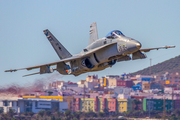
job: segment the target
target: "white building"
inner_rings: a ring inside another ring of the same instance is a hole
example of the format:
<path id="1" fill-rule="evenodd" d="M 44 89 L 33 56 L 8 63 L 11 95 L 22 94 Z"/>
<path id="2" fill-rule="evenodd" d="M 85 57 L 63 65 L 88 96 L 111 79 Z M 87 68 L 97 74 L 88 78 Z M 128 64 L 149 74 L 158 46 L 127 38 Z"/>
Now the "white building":
<path id="1" fill-rule="evenodd" d="M 58 89 L 62 90 L 65 89 L 71 89 L 73 87 L 78 87 L 78 84 L 74 84 L 67 82 L 62 82 L 61 85 L 58 85 Z"/>
<path id="2" fill-rule="evenodd" d="M 91 82 L 87 81 L 82 84 L 79 83 L 78 86 L 80 88 L 84 88 L 84 85 L 86 89 L 87 88 L 89 90 L 93 90 L 96 85 L 97 87 L 98 82 L 95 81 Z"/>
<path id="3" fill-rule="evenodd" d="M 154 94 L 153 99 L 167 99 L 172 100 L 172 95 L 170 94 L 167 94 L 163 95 L 155 95 Z M 173 100 L 179 100 L 180 98 L 180 96 L 178 95 L 174 95 L 173 98 Z M 151 99 L 151 98 L 150 97 L 150 99 Z"/>
<path id="4" fill-rule="evenodd" d="M 28 99 L 14 99 L 0 100 L 0 108 L 2 108 L 6 114 L 10 109 L 12 109 L 17 113 L 29 112 L 31 111 L 35 113 L 36 113 L 42 110 L 49 110 L 51 111 L 56 110 L 64 112 L 64 111 L 68 109 L 68 103 L 66 102 L 59 101 L 48 99 L 49 100 L 45 99 L 30 98 Z"/>
<path id="5" fill-rule="evenodd" d="M 131 96 L 126 94 L 119 94 L 117 97 L 117 99 L 131 99 Z"/>
<path id="6" fill-rule="evenodd" d="M 42 99 L 31 98 L 27 99 L 20 99 L 18 100 L 20 109 L 20 113 L 26 112 L 30 112 L 31 111 L 35 113 L 36 113 L 42 110 L 49 110 L 51 111 L 56 110 L 64 112 L 64 111 L 68 109 L 68 103 L 66 102 L 59 101 L 48 99 L 49 100 L 45 99 Z"/>
<path id="7" fill-rule="evenodd" d="M 156 80 L 152 77 L 154 76 L 143 75 L 136 75 L 137 81 L 153 81 Z"/>
<path id="8" fill-rule="evenodd" d="M 17 113 L 21 112 L 19 110 L 18 103 L 18 99 L 22 99 L 22 98 L 11 96 L 6 96 L 8 97 L 2 96 L 4 97 L 0 97 L 0 109 L 3 109 L 4 113 L 6 113 L 11 109 L 12 109 Z"/>
<path id="9" fill-rule="evenodd" d="M 132 89 L 127 87 L 115 87 L 114 90 L 115 93 L 120 94 L 130 94 L 132 91 Z"/>
<path id="10" fill-rule="evenodd" d="M 118 75 L 106 75 L 105 78 L 112 79 L 119 79 L 121 77 Z"/>
<path id="11" fill-rule="evenodd" d="M 172 93 L 172 87 L 165 87 L 164 90 L 165 93 Z"/>

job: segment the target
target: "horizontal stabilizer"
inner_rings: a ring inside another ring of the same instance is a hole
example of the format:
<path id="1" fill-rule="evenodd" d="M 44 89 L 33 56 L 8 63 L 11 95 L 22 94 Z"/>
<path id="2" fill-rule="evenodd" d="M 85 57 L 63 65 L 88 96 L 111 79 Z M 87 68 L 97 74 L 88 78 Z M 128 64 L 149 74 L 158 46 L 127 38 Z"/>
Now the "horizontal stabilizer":
<path id="1" fill-rule="evenodd" d="M 29 74 L 22 76 L 24 77 L 33 75 L 40 74 L 40 72 L 38 72 L 36 73 Z M 57 69 L 53 69 L 53 71 L 55 70 Z"/>
<path id="2" fill-rule="evenodd" d="M 29 74 L 22 76 L 24 77 L 33 75 L 40 74 L 40 72 L 38 72 L 36 73 Z"/>

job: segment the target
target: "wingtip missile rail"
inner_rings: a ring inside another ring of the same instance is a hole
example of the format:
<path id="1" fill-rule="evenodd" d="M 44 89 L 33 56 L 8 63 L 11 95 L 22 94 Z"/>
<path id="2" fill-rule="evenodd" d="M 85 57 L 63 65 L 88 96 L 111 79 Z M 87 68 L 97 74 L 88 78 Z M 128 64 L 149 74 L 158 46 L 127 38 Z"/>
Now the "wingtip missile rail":
<path id="1" fill-rule="evenodd" d="M 11 69 L 9 70 L 5 70 L 5 72 L 14 72 L 18 70 L 15 69 Z"/>
<path id="2" fill-rule="evenodd" d="M 172 46 L 165 46 L 166 50 L 168 48 L 175 48 L 177 46 L 174 45 Z"/>

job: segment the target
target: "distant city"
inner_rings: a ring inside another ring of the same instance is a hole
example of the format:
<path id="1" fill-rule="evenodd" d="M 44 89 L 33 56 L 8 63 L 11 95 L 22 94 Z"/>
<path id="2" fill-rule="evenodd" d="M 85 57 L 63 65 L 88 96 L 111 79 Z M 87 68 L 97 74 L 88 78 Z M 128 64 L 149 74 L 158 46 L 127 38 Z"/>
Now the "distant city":
<path id="1" fill-rule="evenodd" d="M 151 111 L 153 110 L 157 111 L 170 110 L 180 109 L 180 75 L 178 72 L 170 73 L 166 72 L 166 73 L 159 75 L 135 75 L 133 76 L 129 74 L 115 75 L 107 75 L 103 77 L 98 77 L 98 75 L 94 75 L 88 76 L 84 80 L 80 80 L 76 83 L 69 81 L 68 82 L 62 81 L 55 81 L 51 83 L 47 84 L 35 89 L 31 89 L 28 91 L 24 91 L 13 93 L 12 90 L 6 91 L 0 91 L 0 108 L 4 113 L 8 113 L 10 109 L 14 110 L 18 114 L 29 112 L 37 113 L 40 111 L 50 111 L 57 110 L 63 112 L 70 110 L 71 112 L 82 111 L 86 112 L 90 111 L 97 112 L 104 112 L 104 109 L 107 109 L 110 113 L 121 112 L 119 113 L 135 110 Z M 138 101 L 140 102 L 134 102 L 134 100 Z M 165 100 L 165 105 L 163 104 Z"/>

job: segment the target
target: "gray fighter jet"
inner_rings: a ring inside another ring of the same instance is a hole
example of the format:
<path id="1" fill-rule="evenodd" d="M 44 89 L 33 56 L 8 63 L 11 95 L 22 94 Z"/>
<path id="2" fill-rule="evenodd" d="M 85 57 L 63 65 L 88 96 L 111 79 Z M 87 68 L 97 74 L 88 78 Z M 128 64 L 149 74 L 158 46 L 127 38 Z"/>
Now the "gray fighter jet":
<path id="1" fill-rule="evenodd" d="M 141 43 L 138 41 L 132 38 L 125 36 L 122 32 L 118 30 L 114 30 L 109 33 L 104 37 L 100 39 L 98 39 L 97 26 L 95 22 L 91 24 L 90 29 L 90 34 L 89 45 L 85 48 L 78 54 L 74 55 L 71 55 L 67 50 L 55 37 L 51 32 L 47 29 L 43 31 L 49 41 L 58 55 L 61 60 L 54 62 L 25 68 L 17 69 L 12 69 L 4 71 L 6 72 L 11 72 L 25 69 L 30 70 L 38 68 L 40 68 L 40 72 L 26 75 L 23 76 L 27 76 L 36 74 L 40 74 L 51 73 L 55 70 L 56 70 L 61 74 L 65 75 L 69 75 L 71 74 L 77 76 L 83 73 L 97 71 L 99 71 L 112 66 L 117 62 L 140 59 L 142 59 L 146 58 L 146 56 L 143 52 L 148 52 L 151 50 L 165 49 L 169 48 L 173 48 L 176 46 L 168 46 L 155 48 L 141 49 Z M 49 67 L 54 65 L 56 65 L 56 69 L 53 69 Z"/>

